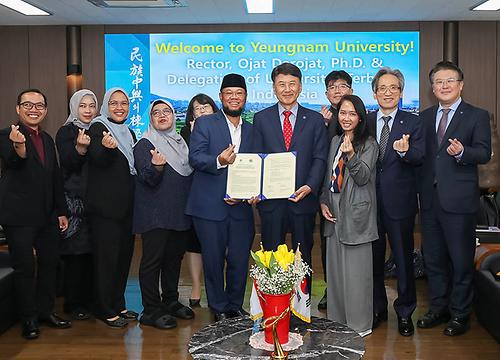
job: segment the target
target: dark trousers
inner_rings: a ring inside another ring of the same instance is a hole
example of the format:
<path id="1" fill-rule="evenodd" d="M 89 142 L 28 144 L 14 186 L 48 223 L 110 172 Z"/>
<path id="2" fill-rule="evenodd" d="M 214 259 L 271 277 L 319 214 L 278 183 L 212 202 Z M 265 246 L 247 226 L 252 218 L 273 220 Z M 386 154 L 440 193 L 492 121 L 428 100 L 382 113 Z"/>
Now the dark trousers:
<path id="1" fill-rule="evenodd" d="M 378 227 L 379 239 L 372 243 L 373 265 L 373 277 L 374 285 L 373 294 L 374 298 L 373 307 L 375 313 L 381 313 L 387 311 L 387 298 L 384 281 L 384 271 L 386 247 L 386 237 L 388 238 L 396 267 L 398 297 L 395 300 L 393 306 L 398 316 L 406 318 L 411 316 L 416 307 L 416 292 L 413 261 L 414 240 L 413 235 L 415 217 L 411 217 L 396 220 L 389 217 L 382 207 L 378 207 Z"/>
<path id="2" fill-rule="evenodd" d="M 220 313 L 240 310 L 243 303 L 248 271 L 248 261 L 255 232 L 253 218 L 245 219 L 235 219 L 230 216 L 220 222 L 193 217 L 193 222 L 201 244 L 205 283 L 206 290 L 209 306 L 214 312 Z"/>
<path id="3" fill-rule="evenodd" d="M 132 220 L 131 216 L 120 220 L 105 218 L 101 216 L 95 216 L 91 215 L 89 218 L 90 231 L 93 247 L 94 273 L 94 280 L 96 296 L 96 317 L 103 319 L 107 319 L 115 317 L 120 312 L 126 309 L 125 300 L 125 293 L 129 270 L 134 248 L 134 238 L 132 234 Z"/>
<path id="4" fill-rule="evenodd" d="M 434 312 L 438 313 L 449 311 L 453 317 L 465 318 L 469 316 L 472 310 L 475 243 L 475 233 L 476 219 L 475 214 L 458 214 L 447 212 L 443 209 L 439 201 L 437 190 L 435 189 L 431 208 L 422 212 L 423 247 L 425 267 L 428 280 L 430 303 L 430 309 Z"/>
<path id="5" fill-rule="evenodd" d="M 302 254 L 302 258 L 312 269 L 312 260 L 311 255 L 313 244 L 313 234 L 315 218 L 316 213 L 310 214 L 295 214 L 289 210 L 287 203 L 278 205 L 272 212 L 260 211 L 261 223 L 261 229 L 262 241 L 264 249 L 268 251 L 277 249 L 280 244 L 284 244 L 287 232 L 290 231 L 292 236 L 292 247 L 295 252 L 299 243 L 300 245 L 300 250 Z M 309 294 L 311 293 L 311 276 L 307 276 L 307 282 Z"/>
<path id="6" fill-rule="evenodd" d="M 53 311 L 56 294 L 56 276 L 59 257 L 58 251 L 59 247 L 60 235 L 58 225 L 55 221 L 39 227 L 3 226 L 8 244 L 11 262 L 14 272 L 14 279 L 16 298 L 20 317 L 22 321 L 50 315 Z M 33 252 L 33 247 L 36 251 L 36 267 Z"/>
<path id="7" fill-rule="evenodd" d="M 189 231 L 180 231 L 161 229 L 155 229 L 142 234 L 142 248 L 143 252 L 139 270 L 139 279 L 142 297 L 142 303 L 146 314 L 150 315 L 162 308 L 162 302 L 168 305 L 179 300 L 178 286 L 182 260 L 185 252 Z M 161 278 L 161 289 L 162 293 L 160 298 L 159 283 Z"/>
<path id="8" fill-rule="evenodd" d="M 64 311 L 69 312 L 80 309 L 90 309 L 92 302 L 92 258 L 92 254 L 81 254 L 77 255 L 64 255 L 62 258 L 64 265 L 64 296 L 65 300 L 64 305 Z"/>

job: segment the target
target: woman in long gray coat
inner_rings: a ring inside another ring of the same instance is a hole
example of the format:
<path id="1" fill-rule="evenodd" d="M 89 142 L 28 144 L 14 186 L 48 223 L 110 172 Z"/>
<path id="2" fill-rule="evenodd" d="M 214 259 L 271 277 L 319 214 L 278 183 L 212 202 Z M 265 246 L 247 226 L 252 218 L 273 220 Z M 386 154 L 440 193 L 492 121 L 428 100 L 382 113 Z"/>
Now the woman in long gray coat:
<path id="1" fill-rule="evenodd" d="M 373 312 L 372 295 L 373 284 L 372 267 L 372 241 L 378 239 L 376 217 L 376 163 L 378 156 L 378 146 L 375 139 L 370 135 L 366 121 L 366 109 L 361 99 L 353 95 L 348 95 L 343 97 L 339 104 L 339 122 L 345 133 L 341 136 L 335 136 L 332 140 L 329 153 L 328 165 L 320 199 L 322 213 L 326 219 L 324 234 L 327 238 L 327 278 L 328 318 L 347 325 L 363 336 L 371 334 Z"/>

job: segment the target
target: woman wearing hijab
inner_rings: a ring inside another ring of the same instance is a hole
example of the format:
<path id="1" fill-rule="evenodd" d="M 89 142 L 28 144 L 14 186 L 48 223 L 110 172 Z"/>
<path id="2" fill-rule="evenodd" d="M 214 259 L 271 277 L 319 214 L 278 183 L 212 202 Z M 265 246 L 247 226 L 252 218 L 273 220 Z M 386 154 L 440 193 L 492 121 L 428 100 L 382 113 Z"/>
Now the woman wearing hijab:
<path id="1" fill-rule="evenodd" d="M 136 195 L 134 209 L 134 233 L 142 234 L 142 246 L 143 252 L 140 265 L 139 276 L 144 311 L 140 320 L 142 324 L 164 329 L 176 327 L 176 318 L 191 319 L 195 316 L 193 311 L 179 302 L 178 285 L 182 259 L 191 225 L 190 217 L 184 214 L 188 195 L 191 185 L 193 169 L 189 165 L 187 145 L 181 136 L 176 133 L 174 108 L 167 100 L 159 99 L 152 103 L 150 109 L 150 121 L 148 130 L 134 148 L 135 165 L 137 172 Z M 158 285 L 161 279 L 161 296 Z"/>
<path id="2" fill-rule="evenodd" d="M 366 120 L 366 111 L 362 100 L 354 95 L 345 95 L 338 104 L 338 119 L 344 133 L 333 138 L 331 142 L 327 169 L 320 199 L 321 211 L 325 218 L 324 235 L 327 239 L 327 315 L 329 319 L 348 325 L 362 336 L 370 334 L 372 330 L 373 307 L 372 242 L 378 238 L 376 212 L 376 164 L 378 156 L 378 145 L 375 139 L 370 135 Z"/>
<path id="3" fill-rule="evenodd" d="M 97 98 L 91 90 L 83 89 L 74 93 L 70 100 L 70 114 L 64 125 L 57 131 L 56 142 L 64 178 L 64 189 L 69 212 L 69 227 L 63 234 L 61 253 L 64 264 L 64 311 L 70 314 L 74 320 L 84 320 L 89 318 L 89 309 L 92 291 L 91 284 L 92 265 L 91 248 L 87 220 L 84 215 L 84 199 L 87 180 L 87 152 L 90 142 L 90 138 L 87 133 L 91 122 L 97 113 Z"/>
<path id="4" fill-rule="evenodd" d="M 105 322 L 108 326 L 122 328 L 128 325 L 128 320 L 137 320 L 138 314 L 126 309 L 124 295 L 133 251 L 134 241 L 132 230 L 132 218 L 136 170 L 134 166 L 133 148 L 135 136 L 125 123 L 129 112 L 129 98 L 122 88 L 113 88 L 106 91 L 101 108 L 101 115 L 93 120 L 89 129 L 91 140 L 88 149 L 88 179 L 86 203 L 91 235 L 93 243 L 94 277 L 96 292 L 96 316 Z"/>
<path id="5" fill-rule="evenodd" d="M 201 246 L 197 236 L 193 228 L 192 228 L 189 235 L 189 239 L 187 243 L 187 256 L 189 265 L 189 269 L 192 281 L 192 289 L 189 304 L 192 307 L 200 306 L 202 270 L 203 266 L 201 252 Z M 212 114 L 218 111 L 218 109 L 213 99 L 207 95 L 200 93 L 193 97 L 190 102 L 186 114 L 185 124 L 181 129 L 180 133 L 188 146 L 192 129 L 193 129 L 196 119 L 202 116 Z"/>

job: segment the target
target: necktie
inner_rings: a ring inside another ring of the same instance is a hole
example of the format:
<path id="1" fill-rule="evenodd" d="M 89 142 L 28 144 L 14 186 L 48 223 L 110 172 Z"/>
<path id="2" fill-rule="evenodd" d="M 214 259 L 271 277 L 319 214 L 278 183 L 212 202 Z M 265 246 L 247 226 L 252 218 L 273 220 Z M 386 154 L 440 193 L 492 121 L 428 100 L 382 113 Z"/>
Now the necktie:
<path id="1" fill-rule="evenodd" d="M 285 145 L 287 151 L 289 150 L 293 132 L 292 126 L 290 121 L 290 117 L 292 113 L 292 112 L 287 110 L 283 112 L 284 117 L 283 130 L 283 134 Z"/>
<path id="2" fill-rule="evenodd" d="M 448 109 L 442 109 L 442 116 L 439 123 L 437 131 L 437 135 L 438 145 L 439 146 L 443 140 L 445 134 L 448 121 L 448 115 L 450 111 L 449 107 Z"/>
<path id="3" fill-rule="evenodd" d="M 390 130 L 389 127 L 388 123 L 391 119 L 391 116 L 383 116 L 382 118 L 384 122 L 384 124 L 381 132 L 379 144 L 379 161 L 382 161 L 384 157 L 389 137 Z"/>

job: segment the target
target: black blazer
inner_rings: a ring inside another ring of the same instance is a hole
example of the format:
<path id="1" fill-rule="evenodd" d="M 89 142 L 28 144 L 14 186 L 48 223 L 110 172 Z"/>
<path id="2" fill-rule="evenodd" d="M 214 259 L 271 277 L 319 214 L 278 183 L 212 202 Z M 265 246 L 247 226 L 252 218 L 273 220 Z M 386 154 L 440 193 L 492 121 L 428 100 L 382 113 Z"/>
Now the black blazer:
<path id="1" fill-rule="evenodd" d="M 421 113 L 426 140 L 425 155 L 425 161 L 421 170 L 421 206 L 424 210 L 430 208 L 432 204 L 433 188 L 435 184 L 441 205 L 448 212 L 463 214 L 473 214 L 479 209 L 479 189 L 477 164 L 486 164 L 491 158 L 491 132 L 489 122 L 489 115 L 487 111 L 470 105 L 462 100 L 449 125 L 444 136 L 444 141 L 438 146 L 435 124 L 438 106 L 431 107 Z M 465 148 L 460 161 L 449 155 L 446 150 L 449 144 L 448 138 L 457 138 Z"/>
<path id="2" fill-rule="evenodd" d="M 92 139 L 87 152 L 88 158 L 88 178 L 86 199 L 87 211 L 89 215 L 95 215 L 113 219 L 122 219 L 132 214 L 135 183 L 134 176 L 130 174 L 129 165 L 127 159 L 118 148 L 112 149 L 105 148 L 102 144 L 103 132 L 109 130 L 101 123 L 94 123 L 89 130 L 89 135 Z M 135 141 L 135 134 L 131 132 L 133 135 Z"/>
<path id="3" fill-rule="evenodd" d="M 414 217 L 417 211 L 417 167 L 422 164 L 424 160 L 425 142 L 421 120 L 418 116 L 412 114 L 406 111 L 398 110 L 393 121 L 383 161 L 377 162 L 377 177 L 376 181 L 378 198 L 383 201 L 379 202 L 384 208 L 390 218 L 397 220 L 403 219 L 409 217 Z M 410 148 L 402 158 L 393 148 L 393 143 L 402 138 L 403 134 L 410 134 Z M 376 135 L 376 130 L 377 112 L 370 112 L 367 117 L 368 124 L 371 133 Z"/>
<path id="4" fill-rule="evenodd" d="M 11 127 L 0 130 L 0 149 L 1 167 L 0 190 L 0 224 L 16 226 L 42 226 L 51 221 L 56 221 L 57 216 L 68 215 L 63 190 L 62 177 L 57 160 L 54 142 L 49 134 L 42 130 L 42 136 L 45 158 L 45 165 L 43 165 L 32 141 L 28 129 L 18 122 L 20 132 L 26 137 L 26 146 L 27 158 L 23 159 L 18 156 L 9 137 Z"/>

